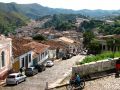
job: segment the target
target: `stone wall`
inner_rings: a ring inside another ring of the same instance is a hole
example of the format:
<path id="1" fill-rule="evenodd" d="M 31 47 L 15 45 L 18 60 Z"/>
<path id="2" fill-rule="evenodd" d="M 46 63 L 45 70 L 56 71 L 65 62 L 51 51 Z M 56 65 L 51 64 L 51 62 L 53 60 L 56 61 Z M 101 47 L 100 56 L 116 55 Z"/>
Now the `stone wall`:
<path id="1" fill-rule="evenodd" d="M 115 68 L 115 64 L 118 59 L 117 58 L 113 60 L 106 60 L 94 62 L 89 63 L 82 65 L 73 66 L 72 69 L 72 74 L 79 73 L 81 75 L 88 75 L 93 73 L 105 71 L 110 70 Z"/>

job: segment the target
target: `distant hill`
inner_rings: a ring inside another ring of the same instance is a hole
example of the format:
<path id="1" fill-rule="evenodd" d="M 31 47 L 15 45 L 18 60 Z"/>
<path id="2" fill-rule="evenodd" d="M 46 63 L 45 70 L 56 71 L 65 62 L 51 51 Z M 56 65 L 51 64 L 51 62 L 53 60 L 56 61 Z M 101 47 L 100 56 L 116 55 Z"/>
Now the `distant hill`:
<path id="1" fill-rule="evenodd" d="M 26 25 L 26 24 L 28 20 L 25 16 L 22 15 L 15 12 L 6 12 L 0 11 L 0 33 L 7 35 L 9 32 L 13 32 L 14 34 L 14 30 L 18 27 L 25 25 Z"/>
<path id="2" fill-rule="evenodd" d="M 54 8 L 45 7 L 35 3 L 31 4 L 24 4 L 8 3 L 0 3 L 0 10 L 7 11 L 12 11 L 21 13 L 29 17 L 30 18 L 36 18 L 47 15 L 60 14 L 81 14 L 87 16 L 98 18 L 99 17 L 112 16 L 110 15 L 116 16 L 120 15 L 120 10 L 99 10 L 101 9 L 95 10 L 91 10 L 85 9 L 76 11 L 69 9 L 57 9 L 59 8 L 53 9 Z"/>
<path id="3" fill-rule="evenodd" d="M 28 18 L 32 19 L 36 19 L 47 15 L 49 16 L 50 14 L 50 16 L 56 14 L 69 14 L 75 16 L 72 14 L 79 14 L 83 16 L 89 16 L 93 18 L 97 18 L 99 19 L 104 17 L 105 18 L 109 16 L 109 17 L 114 16 L 119 16 L 120 14 L 120 10 L 87 10 L 87 9 L 75 11 L 70 9 L 57 9 L 57 8 L 55 9 L 47 7 L 45 7 L 35 3 L 31 4 L 24 4 L 8 3 L 0 3 L 0 33 L 8 34 L 8 32 L 14 32 L 15 28 L 25 25 L 28 20 Z M 65 20 L 64 22 L 60 23 L 64 28 L 68 28 L 68 27 L 71 28 L 71 26 L 74 27 L 72 24 Z M 52 21 L 50 23 L 47 24 L 47 26 L 51 24 L 51 23 L 52 22 L 54 23 L 52 24 L 56 24 L 56 23 Z M 66 27 L 66 25 L 67 25 L 69 26 Z M 70 17 L 73 18 L 75 17 Z M 65 15 L 64 17 L 66 17 Z M 58 26 L 60 25 L 56 25 Z M 56 27 L 58 28 L 60 27 Z M 67 16 L 68 18 L 68 15 Z"/>

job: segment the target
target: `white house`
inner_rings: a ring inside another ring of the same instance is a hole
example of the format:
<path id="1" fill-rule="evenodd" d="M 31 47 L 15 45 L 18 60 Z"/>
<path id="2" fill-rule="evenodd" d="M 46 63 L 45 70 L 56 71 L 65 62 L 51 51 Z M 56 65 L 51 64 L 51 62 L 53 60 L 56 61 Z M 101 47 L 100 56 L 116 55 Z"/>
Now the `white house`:
<path id="1" fill-rule="evenodd" d="M 40 64 L 44 63 L 48 58 L 48 50 L 49 46 L 41 43 L 36 42 L 32 41 L 34 42 L 31 42 L 25 45 L 26 47 L 26 45 L 31 47 L 33 50 L 32 59 L 33 57 L 33 65 Z"/>
<path id="2" fill-rule="evenodd" d="M 19 38 L 13 38 L 12 42 L 13 46 L 12 50 L 13 48 L 13 59 L 14 57 L 13 64 L 13 70 L 16 72 L 18 72 L 21 67 L 27 68 L 33 65 L 32 54 L 33 56 L 33 50 L 30 46 L 26 46 L 24 45 L 28 43 L 31 42 L 31 41 L 25 39 Z"/>

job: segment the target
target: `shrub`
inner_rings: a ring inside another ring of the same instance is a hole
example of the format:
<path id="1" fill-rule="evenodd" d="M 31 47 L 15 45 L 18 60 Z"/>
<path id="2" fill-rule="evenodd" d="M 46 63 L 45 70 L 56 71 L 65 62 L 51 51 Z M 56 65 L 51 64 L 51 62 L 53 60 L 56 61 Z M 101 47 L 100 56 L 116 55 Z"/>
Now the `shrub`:
<path id="1" fill-rule="evenodd" d="M 35 40 L 39 40 L 43 41 L 47 39 L 42 35 L 37 35 L 32 38 Z"/>
<path id="2" fill-rule="evenodd" d="M 120 57 L 120 52 L 115 52 L 115 53 L 108 51 L 110 52 L 104 52 L 95 56 L 95 55 L 88 56 L 84 59 L 83 60 L 83 61 L 78 64 L 83 64 L 97 61 L 106 59 L 116 57 Z"/>

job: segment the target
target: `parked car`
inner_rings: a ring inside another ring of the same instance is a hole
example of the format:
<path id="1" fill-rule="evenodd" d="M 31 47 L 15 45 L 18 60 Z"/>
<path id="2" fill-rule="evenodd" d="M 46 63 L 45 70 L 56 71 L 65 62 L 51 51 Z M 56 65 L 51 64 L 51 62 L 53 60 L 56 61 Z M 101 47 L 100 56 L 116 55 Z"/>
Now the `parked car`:
<path id="1" fill-rule="evenodd" d="M 68 57 L 64 56 L 63 55 L 62 60 L 66 60 L 67 58 Z"/>
<path id="2" fill-rule="evenodd" d="M 6 84 L 8 85 L 12 84 L 16 84 L 16 85 L 20 83 L 21 82 L 26 81 L 26 76 L 20 73 L 12 73 L 11 75 L 10 73 L 6 79 Z"/>
<path id="3" fill-rule="evenodd" d="M 72 58 L 72 55 L 71 54 L 67 54 L 66 57 L 68 59 Z"/>
<path id="4" fill-rule="evenodd" d="M 32 76 L 38 73 L 38 69 L 37 69 L 34 67 L 30 67 L 25 70 L 25 75 L 28 76 Z"/>
<path id="5" fill-rule="evenodd" d="M 63 56 L 62 59 L 62 60 L 66 60 L 71 58 L 73 56 L 71 54 L 67 54 Z"/>
<path id="6" fill-rule="evenodd" d="M 50 61 L 47 61 L 45 65 L 46 67 L 50 67 L 54 66 L 54 65 L 53 61 L 49 60 Z"/>
<path id="7" fill-rule="evenodd" d="M 45 65 L 41 64 L 42 65 L 39 64 L 37 65 L 35 65 L 35 67 L 38 71 L 39 72 L 45 71 L 46 68 Z"/>

